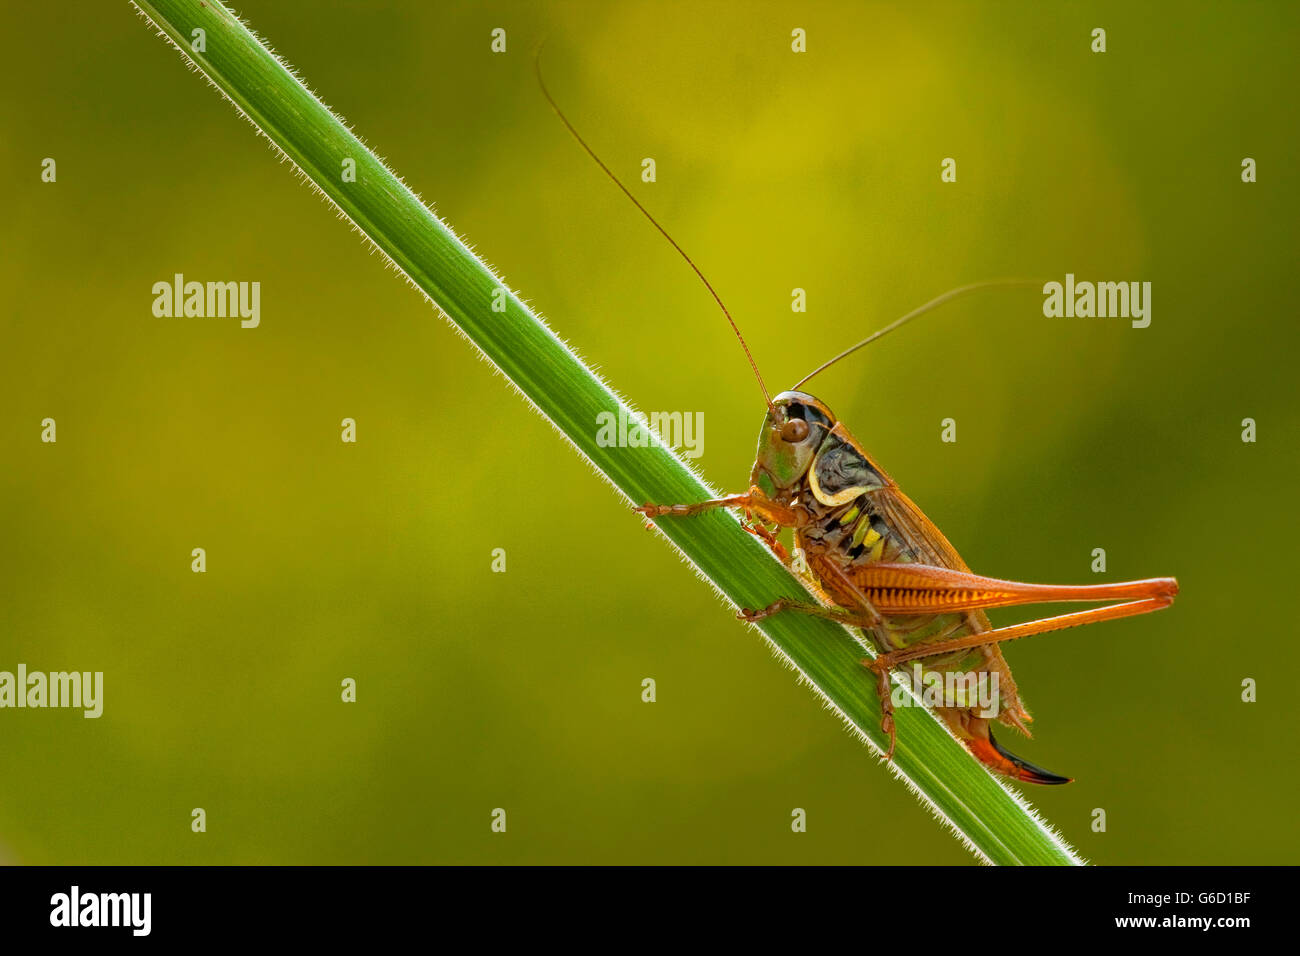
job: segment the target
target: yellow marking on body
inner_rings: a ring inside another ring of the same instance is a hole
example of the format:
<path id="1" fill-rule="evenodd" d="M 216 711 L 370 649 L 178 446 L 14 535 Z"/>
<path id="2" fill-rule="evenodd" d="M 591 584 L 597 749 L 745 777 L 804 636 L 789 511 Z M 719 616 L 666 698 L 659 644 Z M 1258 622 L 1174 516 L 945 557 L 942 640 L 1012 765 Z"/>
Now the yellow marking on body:
<path id="1" fill-rule="evenodd" d="M 867 486 L 858 486 L 845 489 L 833 495 L 827 494 L 822 488 L 818 479 L 815 467 L 808 470 L 810 488 L 818 501 L 824 505 L 835 507 L 849 503 L 862 494 L 869 490 Z"/>
<path id="2" fill-rule="evenodd" d="M 870 516 L 864 516 L 859 525 L 855 530 L 852 538 L 851 547 L 856 547 L 860 545 L 867 547 L 873 546 L 877 541 L 881 540 L 881 535 L 872 526 Z"/>

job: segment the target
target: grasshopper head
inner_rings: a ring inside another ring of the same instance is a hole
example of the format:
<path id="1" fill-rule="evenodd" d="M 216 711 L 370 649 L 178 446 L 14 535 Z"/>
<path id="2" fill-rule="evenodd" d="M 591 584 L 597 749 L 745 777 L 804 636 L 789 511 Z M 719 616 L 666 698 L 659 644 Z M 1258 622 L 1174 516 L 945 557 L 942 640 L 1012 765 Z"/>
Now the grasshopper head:
<path id="1" fill-rule="evenodd" d="M 825 404 L 811 395 L 795 391 L 786 391 L 773 398 L 773 410 L 766 416 L 760 433 L 756 458 L 750 482 L 774 500 L 787 500 L 797 492 L 818 450 L 835 424 L 835 416 Z"/>

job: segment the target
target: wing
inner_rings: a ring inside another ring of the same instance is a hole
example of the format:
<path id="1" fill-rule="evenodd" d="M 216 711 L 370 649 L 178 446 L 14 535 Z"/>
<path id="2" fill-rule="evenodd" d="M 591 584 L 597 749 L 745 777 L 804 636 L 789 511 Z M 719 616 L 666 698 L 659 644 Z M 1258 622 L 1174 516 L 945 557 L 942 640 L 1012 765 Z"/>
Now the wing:
<path id="1" fill-rule="evenodd" d="M 924 514 L 895 484 L 875 492 L 871 496 L 871 501 L 881 518 L 902 540 L 913 554 L 915 562 L 962 571 L 970 570 L 956 550 L 937 527 Z"/>
<path id="2" fill-rule="evenodd" d="M 965 572 L 971 571 L 958 552 L 937 527 L 896 485 L 891 482 L 888 486 L 872 493 L 871 502 L 884 524 L 891 529 L 906 549 L 913 562 Z M 991 621 L 981 609 L 960 614 L 888 620 L 894 639 L 905 646 L 992 630 Z M 975 669 L 997 672 L 1001 688 L 1003 708 L 1002 721 L 1029 734 L 1023 722 L 1031 719 L 1020 701 L 1014 680 L 998 645 L 989 644 L 976 647 L 961 661 L 936 662 L 964 670 Z M 944 714 L 951 724 L 968 717 L 957 713 Z M 849 570 L 850 578 L 860 585 L 864 583 L 855 573 L 860 567 Z"/>

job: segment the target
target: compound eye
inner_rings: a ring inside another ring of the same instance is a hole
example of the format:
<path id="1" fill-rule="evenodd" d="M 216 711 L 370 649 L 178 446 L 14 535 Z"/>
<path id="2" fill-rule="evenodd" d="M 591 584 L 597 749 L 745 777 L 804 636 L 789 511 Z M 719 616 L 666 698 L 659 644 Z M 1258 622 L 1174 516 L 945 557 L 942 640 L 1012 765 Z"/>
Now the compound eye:
<path id="1" fill-rule="evenodd" d="M 791 419 L 784 424 L 781 429 L 781 436 L 784 441 L 791 443 L 795 443 L 803 441 L 808 435 L 809 431 L 809 427 L 806 421 L 799 419 Z"/>

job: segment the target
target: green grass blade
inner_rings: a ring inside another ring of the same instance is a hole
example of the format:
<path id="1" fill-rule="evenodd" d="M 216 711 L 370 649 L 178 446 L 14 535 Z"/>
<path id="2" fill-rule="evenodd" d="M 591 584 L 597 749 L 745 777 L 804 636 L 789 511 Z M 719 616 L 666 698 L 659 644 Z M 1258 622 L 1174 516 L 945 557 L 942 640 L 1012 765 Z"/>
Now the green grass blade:
<path id="1" fill-rule="evenodd" d="M 374 243 L 519 390 L 621 493 L 632 501 L 689 502 L 715 494 L 669 449 L 600 447 L 596 441 L 598 414 L 631 410 L 328 109 L 231 12 L 213 0 L 136 0 L 136 6 L 368 239 Z M 918 705 L 897 711 L 898 750 L 890 767 L 978 857 L 998 864 L 1078 864 L 1083 861 L 1023 801 L 980 767 L 928 711 Z M 879 712 L 872 680 L 859 663 L 865 650 L 848 631 L 824 620 L 786 613 L 764 621 L 760 628 L 777 653 L 873 748 L 880 749 Z M 660 530 L 718 591 L 738 606 L 763 606 L 780 594 L 799 595 L 802 587 L 731 514 L 715 512 L 692 520 L 663 520 Z M 356 182 L 342 181 L 343 159 L 355 160 Z M 506 289 L 506 312 L 492 311 L 494 292 Z M 191 41 L 198 29 L 205 31 L 205 50 L 194 51 Z"/>

